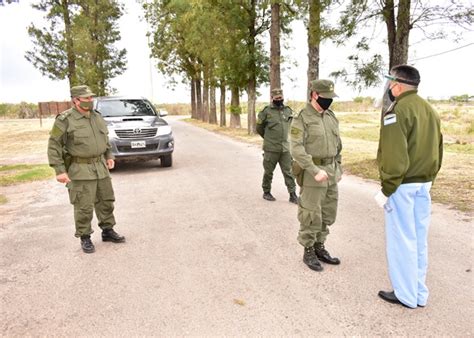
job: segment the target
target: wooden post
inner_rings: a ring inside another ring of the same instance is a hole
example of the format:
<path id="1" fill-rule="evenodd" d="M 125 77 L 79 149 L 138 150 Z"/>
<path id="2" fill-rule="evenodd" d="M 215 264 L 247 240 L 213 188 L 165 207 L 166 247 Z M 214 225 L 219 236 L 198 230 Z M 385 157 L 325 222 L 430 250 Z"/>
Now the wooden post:
<path id="1" fill-rule="evenodd" d="M 38 102 L 39 111 L 40 127 L 41 129 L 42 127 L 42 109 L 41 104 L 42 103 Z"/>

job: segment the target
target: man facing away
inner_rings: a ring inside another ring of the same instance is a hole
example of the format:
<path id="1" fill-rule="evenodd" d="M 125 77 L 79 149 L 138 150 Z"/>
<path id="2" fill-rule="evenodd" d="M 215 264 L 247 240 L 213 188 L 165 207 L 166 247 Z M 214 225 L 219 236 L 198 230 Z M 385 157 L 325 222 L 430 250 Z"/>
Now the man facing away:
<path id="1" fill-rule="evenodd" d="M 443 140 L 440 128 L 440 120 L 438 115 L 428 102 L 418 96 L 417 89 L 420 82 L 420 74 L 416 68 L 406 65 L 392 67 L 388 80 L 388 94 L 393 103 L 382 116 L 379 145 L 377 158 L 382 188 L 375 198 L 379 205 L 384 207 L 386 238 L 386 247 L 389 275 L 393 291 L 380 291 L 379 295 L 383 300 L 413 308 L 426 306 L 428 297 L 428 289 L 426 285 L 427 259 L 427 239 L 431 213 L 431 205 L 430 188 L 441 166 L 443 151 Z"/>
<path id="2" fill-rule="evenodd" d="M 283 90 L 279 88 L 275 88 L 271 92 L 272 103 L 264 108 L 258 115 L 256 128 L 258 133 L 264 140 L 263 144 L 264 156 L 263 165 L 264 169 L 264 173 L 262 181 L 263 195 L 264 200 L 275 201 L 274 197 L 271 193 L 271 188 L 273 173 L 278 163 L 282 172 L 289 195 L 289 202 L 297 204 L 296 187 L 295 180 L 291 171 L 291 156 L 289 151 L 288 132 L 292 117 L 292 110 L 284 104 Z"/>
<path id="3" fill-rule="evenodd" d="M 87 85 L 71 87 L 72 108 L 63 112 L 57 116 L 50 134 L 48 145 L 48 157 L 49 163 L 56 173 L 56 180 L 61 183 L 65 183 L 68 189 L 70 202 L 74 206 L 75 236 L 80 238 L 82 250 L 86 253 L 91 253 L 96 250 L 90 238 L 92 232 L 91 225 L 94 209 L 99 222 L 99 226 L 102 230 L 102 240 L 117 243 L 124 242 L 125 238 L 114 231 L 115 220 L 113 212 L 115 199 L 109 169 L 114 168 L 114 160 L 110 148 L 107 126 L 101 115 L 93 110 L 93 94 Z"/>

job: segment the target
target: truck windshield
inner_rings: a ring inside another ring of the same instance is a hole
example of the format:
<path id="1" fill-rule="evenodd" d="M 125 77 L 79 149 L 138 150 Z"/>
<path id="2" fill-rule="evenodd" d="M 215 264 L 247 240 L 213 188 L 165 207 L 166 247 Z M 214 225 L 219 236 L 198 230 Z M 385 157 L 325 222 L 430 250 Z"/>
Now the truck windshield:
<path id="1" fill-rule="evenodd" d="M 97 109 L 103 117 L 126 116 L 157 116 L 154 110 L 149 103 L 143 100 L 133 100 L 123 99 L 121 100 L 114 100 L 98 101 L 97 105 Z"/>

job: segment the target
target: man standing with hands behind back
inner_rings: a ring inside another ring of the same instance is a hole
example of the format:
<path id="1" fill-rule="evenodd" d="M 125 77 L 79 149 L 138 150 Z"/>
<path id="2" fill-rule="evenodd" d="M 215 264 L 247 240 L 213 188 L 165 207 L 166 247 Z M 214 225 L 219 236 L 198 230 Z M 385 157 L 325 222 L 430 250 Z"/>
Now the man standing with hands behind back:
<path id="1" fill-rule="evenodd" d="M 331 257 L 324 244 L 329 233 L 329 226 L 335 222 L 337 212 L 338 194 L 338 188 L 337 184 L 340 180 L 342 175 L 341 164 L 341 155 L 342 145 L 339 133 L 339 124 L 337 118 L 329 108 L 336 94 L 334 90 L 334 83 L 329 80 L 313 80 L 311 84 L 311 101 L 293 118 L 290 135 L 290 148 L 292 156 L 301 171 L 298 177 L 298 182 L 302 182 L 300 198 L 298 206 L 298 219 L 300 223 L 300 228 L 298 238 L 299 243 L 304 247 L 303 261 L 312 270 L 319 271 L 323 269 L 319 261 L 335 265 L 340 264 L 340 260 L 335 257 Z"/>
<path id="2" fill-rule="evenodd" d="M 51 131 L 48 146 L 48 158 L 50 166 L 55 169 L 57 182 L 65 183 L 68 188 L 70 201 L 74 206 L 74 215 L 76 231 L 75 236 L 80 237 L 82 250 L 86 253 L 94 252 L 95 248 L 90 238 L 92 232 L 91 225 L 94 208 L 99 222 L 99 226 L 102 230 L 102 240 L 117 243 L 124 242 L 125 238 L 114 231 L 115 219 L 113 213 L 115 199 L 109 169 L 114 169 L 114 160 L 110 149 L 107 126 L 101 115 L 93 110 L 93 94 L 87 85 L 71 87 L 72 108 L 58 115 Z"/>
<path id="3" fill-rule="evenodd" d="M 264 139 L 263 143 L 264 157 L 263 163 L 264 171 L 262 182 L 263 198 L 269 201 L 276 201 L 271 192 L 271 188 L 273 173 L 278 163 L 282 172 L 289 195 L 289 202 L 297 204 L 296 187 L 295 180 L 291 171 L 291 156 L 289 151 L 288 132 L 292 117 L 292 110 L 284 104 L 283 90 L 279 88 L 271 89 L 271 95 L 272 103 L 264 108 L 258 115 L 256 129 L 259 135 Z"/>
<path id="4" fill-rule="evenodd" d="M 384 208 L 386 237 L 386 248 L 389 274 L 393 291 L 380 291 L 379 295 L 383 300 L 413 308 L 427 305 L 428 289 L 425 282 L 427 269 L 427 239 L 431 213 L 431 205 L 430 188 L 441 166 L 443 151 L 443 140 L 440 128 L 440 120 L 438 115 L 428 102 L 418 96 L 417 89 L 420 82 L 420 74 L 416 68 L 406 65 L 392 67 L 388 80 L 388 95 L 394 102 L 382 116 L 379 145 L 377 159 L 382 187 L 380 192 L 375 196 L 377 203 Z"/>

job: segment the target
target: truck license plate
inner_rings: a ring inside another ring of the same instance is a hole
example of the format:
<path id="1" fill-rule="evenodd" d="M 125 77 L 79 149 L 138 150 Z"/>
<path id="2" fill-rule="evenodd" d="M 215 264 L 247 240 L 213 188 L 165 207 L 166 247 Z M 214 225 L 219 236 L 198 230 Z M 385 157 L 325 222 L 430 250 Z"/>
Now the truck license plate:
<path id="1" fill-rule="evenodd" d="M 131 148 L 145 148 L 146 146 L 146 142 L 144 141 L 132 141 L 131 144 Z"/>

